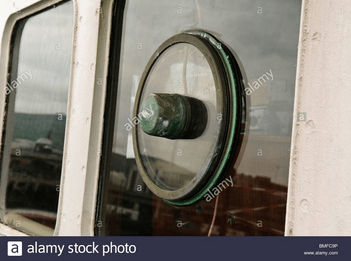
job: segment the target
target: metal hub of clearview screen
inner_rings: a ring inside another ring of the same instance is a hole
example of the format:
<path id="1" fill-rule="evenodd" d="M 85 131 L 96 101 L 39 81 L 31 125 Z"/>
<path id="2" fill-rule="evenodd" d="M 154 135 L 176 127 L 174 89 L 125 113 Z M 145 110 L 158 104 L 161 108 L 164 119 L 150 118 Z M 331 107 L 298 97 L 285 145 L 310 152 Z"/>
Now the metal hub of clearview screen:
<path id="1" fill-rule="evenodd" d="M 243 106 L 241 74 L 234 57 L 227 47 L 210 34 L 202 31 L 189 31 L 175 35 L 164 42 L 157 50 L 148 62 L 140 81 L 134 108 L 134 116 L 141 122 L 133 129 L 133 139 L 135 155 L 138 168 L 145 183 L 152 192 L 169 203 L 175 205 L 189 205 L 199 200 L 214 186 L 221 180 L 234 157 L 239 140 Z M 184 168 L 185 161 L 192 162 L 192 169 Z"/>

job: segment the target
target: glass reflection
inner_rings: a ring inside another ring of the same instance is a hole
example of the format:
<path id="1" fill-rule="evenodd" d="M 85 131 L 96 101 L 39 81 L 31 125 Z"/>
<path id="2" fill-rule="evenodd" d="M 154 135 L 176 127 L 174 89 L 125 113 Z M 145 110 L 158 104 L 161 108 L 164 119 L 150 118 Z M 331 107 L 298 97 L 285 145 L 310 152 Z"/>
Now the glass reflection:
<path id="1" fill-rule="evenodd" d="M 294 95 L 295 73 L 301 4 L 299 0 L 283 1 L 279 0 L 261 1 L 256 0 L 246 1 L 227 0 L 221 1 L 180 1 L 176 2 L 152 0 L 144 4 L 133 0 L 128 3 L 126 14 L 120 78 L 113 149 L 112 154 L 110 183 L 106 211 L 107 225 L 103 227 L 107 235 L 207 235 L 213 217 L 215 200 L 203 200 L 194 206 L 178 208 L 167 205 L 147 189 L 141 179 L 135 163 L 131 134 L 124 126 L 131 114 L 135 99 L 135 94 L 140 78 L 149 59 L 154 52 L 165 40 L 182 31 L 196 28 L 213 33 L 235 51 L 244 74 L 245 90 L 248 106 L 246 114 L 250 120 L 246 127 L 244 139 L 246 146 L 238 162 L 228 170 L 227 177 L 232 177 L 233 185 L 220 192 L 216 221 L 212 235 L 240 236 L 251 235 L 283 235 L 285 214 Z M 197 154 L 183 159 L 191 166 Z M 210 97 L 201 88 L 197 89 L 206 98 Z M 177 73 L 172 73 L 170 78 L 177 77 Z"/>
<path id="2" fill-rule="evenodd" d="M 6 93 L 9 97 L 10 103 L 8 114 L 8 128 L 13 120 L 12 131 L 6 133 L 7 138 L 12 134 L 12 141 L 10 150 L 5 148 L 4 153 L 10 153 L 9 166 L 2 165 L 2 198 L 6 190 L 5 203 L 5 209 L 2 205 L 2 219 L 9 224 L 15 225 L 17 220 L 22 220 L 20 225 L 15 227 L 28 232 L 37 229 L 29 227 L 27 219 L 34 220 L 41 224 L 53 229 L 55 225 L 59 191 L 64 143 L 70 71 L 73 29 L 73 5 L 71 1 L 50 9 L 21 22 L 17 34 L 18 50 L 13 50 L 18 56 L 18 61 L 14 60 L 13 72 L 17 72 L 12 75 L 11 80 L 7 85 Z M 46 235 L 54 230 L 45 230 Z"/>

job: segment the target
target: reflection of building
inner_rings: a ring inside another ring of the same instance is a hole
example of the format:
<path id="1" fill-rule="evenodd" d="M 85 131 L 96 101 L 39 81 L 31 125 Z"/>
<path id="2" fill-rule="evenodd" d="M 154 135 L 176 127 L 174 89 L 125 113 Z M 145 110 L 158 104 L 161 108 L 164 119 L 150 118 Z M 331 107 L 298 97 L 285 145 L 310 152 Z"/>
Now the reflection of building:
<path id="1" fill-rule="evenodd" d="M 293 101 L 292 99 L 294 91 L 294 83 L 290 83 L 285 80 L 274 79 L 262 85 L 250 95 L 250 111 L 249 115 L 250 119 L 250 132 L 252 133 L 270 136 L 275 135 L 281 135 L 290 136 L 292 128 L 292 117 Z M 257 79 L 249 81 L 249 83 L 257 80 Z"/>

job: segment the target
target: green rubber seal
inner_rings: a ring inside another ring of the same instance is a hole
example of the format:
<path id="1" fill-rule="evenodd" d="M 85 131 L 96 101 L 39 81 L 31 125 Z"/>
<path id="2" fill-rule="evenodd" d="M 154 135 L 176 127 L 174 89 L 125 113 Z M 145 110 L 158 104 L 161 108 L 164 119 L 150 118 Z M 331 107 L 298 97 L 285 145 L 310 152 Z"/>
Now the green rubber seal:
<path id="1" fill-rule="evenodd" d="M 216 39 L 210 34 L 206 32 L 202 31 L 186 31 L 186 33 L 193 35 L 198 36 L 205 39 L 209 41 L 219 54 L 224 62 L 227 76 L 229 80 L 229 89 L 230 97 L 231 101 L 230 112 L 233 117 L 230 117 L 231 121 L 229 128 L 229 132 L 227 138 L 227 143 L 223 152 L 222 159 L 215 173 L 205 186 L 193 196 L 185 199 L 177 200 L 163 200 L 171 205 L 184 206 L 190 205 L 202 199 L 220 180 L 223 176 L 223 173 L 228 165 L 233 153 L 233 147 L 235 143 L 238 133 L 236 133 L 238 126 L 241 122 L 241 115 L 239 115 L 239 107 L 238 105 L 240 102 L 237 92 L 238 92 L 235 79 L 235 71 L 232 67 L 230 60 L 231 56 L 223 50 L 224 45 Z"/>
<path id="2" fill-rule="evenodd" d="M 223 178 L 226 171 L 237 150 L 236 146 L 239 140 L 242 115 L 242 101 L 240 84 L 238 70 L 235 59 L 227 47 L 210 34 L 203 31 L 187 31 L 187 32 L 176 35 L 165 41 L 154 54 L 151 58 L 142 76 L 136 98 L 136 102 L 134 108 L 134 116 L 141 113 L 149 107 L 154 110 L 154 114 L 145 119 L 141 123 L 141 127 L 144 132 L 157 136 L 168 135 L 172 135 L 161 132 L 165 130 L 161 125 L 166 121 L 159 119 L 161 101 L 152 96 L 145 99 L 142 105 L 138 104 L 142 95 L 145 82 L 150 72 L 152 67 L 157 60 L 159 56 L 171 46 L 178 43 L 185 43 L 192 44 L 202 52 L 210 64 L 215 81 L 216 87 L 221 94 L 219 99 L 223 104 L 223 123 L 219 126 L 218 142 L 213 158 L 204 173 L 198 175 L 197 180 L 190 185 L 176 191 L 170 191 L 157 186 L 149 177 L 144 166 L 139 150 L 137 130 L 138 126 L 133 129 L 133 142 L 137 165 L 143 180 L 152 192 L 163 199 L 166 203 L 177 206 L 185 206 L 190 205 L 200 200 Z M 171 115 L 177 126 L 172 127 L 171 130 L 177 136 L 183 127 L 184 119 L 182 118 L 185 114 L 181 113 L 178 115 Z M 179 101 L 172 101 L 173 105 L 180 104 Z"/>

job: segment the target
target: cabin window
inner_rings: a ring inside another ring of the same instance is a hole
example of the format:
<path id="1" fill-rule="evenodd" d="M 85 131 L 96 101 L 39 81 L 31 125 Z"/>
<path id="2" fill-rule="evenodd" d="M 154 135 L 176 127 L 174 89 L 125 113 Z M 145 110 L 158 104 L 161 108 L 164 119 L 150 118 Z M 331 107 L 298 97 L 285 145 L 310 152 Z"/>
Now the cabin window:
<path id="1" fill-rule="evenodd" d="M 283 1 L 277 0 L 263 1 L 176 1 L 155 0 L 144 2 L 132 0 L 127 3 L 124 13 L 123 37 L 121 43 L 115 43 L 114 50 L 121 47 L 121 56 L 115 55 L 111 71 L 110 88 L 116 90 L 116 109 L 112 112 L 107 110 L 108 115 L 115 114 L 114 125 L 108 122 L 104 142 L 112 146 L 106 148 L 101 179 L 99 214 L 96 218 L 100 225 L 97 234 L 113 236 L 146 235 L 168 236 L 185 235 L 203 235 L 238 236 L 284 236 L 295 83 L 301 4 L 299 0 Z M 215 77 L 227 82 L 230 75 L 225 57 L 214 54 L 223 49 L 231 61 L 237 62 L 232 70 L 237 72 L 237 85 L 243 84 L 239 98 L 242 112 L 235 120 L 240 122 L 238 143 L 231 143 L 232 152 L 238 154 L 228 162 L 223 162 L 223 158 L 216 159 L 217 140 L 215 135 L 224 135 L 223 140 L 231 138 L 222 125 L 216 133 L 210 124 L 220 123 L 229 112 L 230 106 L 217 99 L 223 89 L 214 82 Z M 165 132 L 172 122 L 164 118 L 157 125 L 158 118 L 153 115 L 166 115 L 158 109 L 172 94 L 179 94 L 201 100 L 206 106 L 207 110 L 198 110 L 198 117 L 203 119 L 206 111 L 208 124 L 200 134 L 190 139 L 180 135 L 177 139 Z M 197 45 L 184 40 L 183 34 L 191 35 L 208 46 L 217 44 L 217 49 L 207 56 Z M 219 179 L 199 194 L 200 187 L 209 180 L 197 180 L 205 175 L 210 179 L 222 163 L 223 168 Z M 212 61 L 218 61 L 218 73 L 214 73 L 213 67 L 207 65 Z M 182 189 L 188 187 L 199 190 L 194 192 Z M 215 213 L 216 217 L 213 228 L 209 230 Z M 201 196 L 195 200 L 187 200 L 194 195 Z M 113 127 L 113 137 L 109 137 Z"/>
<path id="2" fill-rule="evenodd" d="M 68 93 L 70 79 L 71 57 L 73 41 L 73 24 L 74 14 L 72 0 L 58 5 L 19 21 L 16 25 L 12 42 L 10 71 L 7 86 L 2 87 L 7 96 L 5 127 L 3 134 L 3 142 L 1 160 L 1 202 L 0 207 L 1 221 L 10 226 L 32 235 L 52 235 L 56 222 L 65 135 L 65 130 L 67 115 Z"/>

